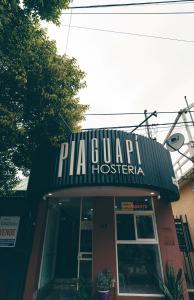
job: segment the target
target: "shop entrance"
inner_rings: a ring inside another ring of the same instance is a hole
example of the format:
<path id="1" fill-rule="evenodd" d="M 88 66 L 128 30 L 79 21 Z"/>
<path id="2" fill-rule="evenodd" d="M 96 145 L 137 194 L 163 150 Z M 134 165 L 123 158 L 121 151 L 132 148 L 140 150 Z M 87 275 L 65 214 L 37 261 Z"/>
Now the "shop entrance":
<path id="1" fill-rule="evenodd" d="M 58 238 L 57 255 L 55 273 L 55 278 L 78 278 L 78 279 L 82 277 L 90 279 L 92 274 L 92 227 L 93 212 L 92 203 L 91 199 L 83 198 L 76 201 L 71 200 L 71 205 L 66 206 L 62 203 L 59 205 L 61 206 L 60 219 Z"/>
<path id="2" fill-rule="evenodd" d="M 78 279 L 83 278 L 87 279 L 91 279 L 92 277 L 92 244 L 93 222 L 93 207 L 92 200 L 87 198 L 83 198 L 81 201 L 80 210 L 80 218 L 79 235 L 79 239 L 78 260 Z"/>
<path id="3" fill-rule="evenodd" d="M 80 205 L 79 200 L 78 203 L 74 203 L 68 206 L 60 204 L 60 217 L 58 233 L 57 252 L 56 259 L 55 274 L 55 278 L 77 278 L 77 261 L 78 251 L 79 231 Z"/>
<path id="4" fill-rule="evenodd" d="M 50 200 L 49 205 L 44 243 L 43 248 L 42 258 L 39 282 L 39 287 L 40 295 L 45 295 L 45 291 L 50 293 L 54 290 L 66 289 L 64 285 L 78 287 L 79 278 L 91 279 L 92 273 L 92 233 L 93 207 L 91 198 L 71 198 L 61 199 L 57 201 L 54 198 Z M 41 296 L 37 299 L 47 299 Z"/>

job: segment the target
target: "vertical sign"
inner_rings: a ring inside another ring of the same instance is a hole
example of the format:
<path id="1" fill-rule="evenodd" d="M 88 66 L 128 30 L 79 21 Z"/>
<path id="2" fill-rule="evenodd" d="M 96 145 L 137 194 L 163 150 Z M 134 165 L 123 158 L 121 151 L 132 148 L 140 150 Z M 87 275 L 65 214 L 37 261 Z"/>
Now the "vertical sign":
<path id="1" fill-rule="evenodd" d="M 1 217 L 0 218 L 0 247 L 15 247 L 19 225 L 20 217 L 18 216 L 3 216 Z"/>

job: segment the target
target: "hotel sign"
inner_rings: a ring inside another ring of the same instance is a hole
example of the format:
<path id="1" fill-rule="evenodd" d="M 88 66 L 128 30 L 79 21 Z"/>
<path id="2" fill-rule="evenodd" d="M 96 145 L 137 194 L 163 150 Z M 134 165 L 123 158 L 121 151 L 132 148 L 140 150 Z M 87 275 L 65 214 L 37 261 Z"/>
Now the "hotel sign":
<path id="1" fill-rule="evenodd" d="M 177 200 L 179 196 L 178 188 L 175 181 L 173 168 L 169 152 L 159 143 L 146 137 L 122 131 L 110 130 L 94 130 L 80 133 L 71 134 L 67 140 L 62 143 L 59 149 L 52 149 L 41 152 L 37 155 L 31 173 L 29 184 L 29 189 L 41 190 L 45 193 L 55 190 L 72 187 L 107 186 L 118 186 L 153 189 L 160 192 L 160 195 L 170 200 Z"/>
<path id="2" fill-rule="evenodd" d="M 141 157 L 137 135 L 134 140 L 130 139 L 121 140 L 118 136 L 113 139 L 109 137 L 104 137 L 101 139 L 94 137 L 89 141 L 86 139 L 81 139 L 78 141 L 74 141 L 62 143 L 60 151 L 60 155 L 58 169 L 58 177 L 62 177 L 63 173 L 63 167 L 66 160 L 70 163 L 66 164 L 68 175 L 71 176 L 78 175 L 76 176 L 85 175 L 89 172 L 91 174 L 116 174 L 131 175 L 129 174 L 140 176 L 145 175 L 141 165 Z M 88 156 L 87 150 L 88 146 L 90 148 L 90 152 Z M 136 160 L 133 159 L 134 156 Z"/>

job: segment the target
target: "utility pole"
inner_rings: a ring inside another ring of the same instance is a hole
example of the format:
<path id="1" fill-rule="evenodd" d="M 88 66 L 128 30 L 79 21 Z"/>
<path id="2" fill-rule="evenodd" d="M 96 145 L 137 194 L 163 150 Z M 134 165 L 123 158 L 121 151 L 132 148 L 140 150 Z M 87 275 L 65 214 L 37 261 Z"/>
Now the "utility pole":
<path id="1" fill-rule="evenodd" d="M 193 158 L 194 156 L 194 138 L 192 134 L 189 126 L 187 122 L 188 122 L 188 120 L 186 114 L 188 111 L 189 113 L 194 127 L 194 125 L 192 115 L 190 110 L 193 106 L 194 108 L 194 103 L 193 103 L 189 105 L 187 101 L 186 97 L 185 95 L 185 99 L 187 106 L 187 110 L 182 114 L 182 118 L 185 123 L 185 128 L 187 133 L 188 139 L 188 146 L 190 157 Z"/>
<path id="2" fill-rule="evenodd" d="M 157 112 L 155 111 L 148 116 L 146 116 L 146 118 L 138 125 L 129 133 L 132 133 L 137 129 L 140 127 L 142 127 L 140 126 L 144 123 L 146 123 L 146 124 L 149 129 L 149 124 L 145 122 L 149 121 L 147 120 L 153 116 L 157 117 Z M 149 134 L 148 137 L 150 137 Z"/>
<path id="3" fill-rule="evenodd" d="M 178 113 L 178 114 L 175 119 L 174 122 L 169 131 L 167 134 L 167 135 L 163 142 L 163 147 L 165 145 L 166 141 L 170 136 L 176 125 L 184 111 L 185 110 L 180 110 Z"/>
<path id="4" fill-rule="evenodd" d="M 193 162 L 194 152 L 194 138 L 192 135 L 190 128 L 188 124 L 188 120 L 186 114 L 189 112 L 193 125 L 194 126 L 192 115 L 190 109 L 194 107 L 194 103 L 193 103 L 189 105 L 187 101 L 186 97 L 185 95 L 185 99 L 187 106 L 186 108 L 180 110 L 177 115 L 174 122 L 169 131 L 165 139 L 164 138 L 163 147 L 170 136 L 172 132 L 176 126 L 177 123 L 181 116 L 185 124 L 184 123 L 187 134 L 188 138 L 188 152 L 190 156 L 190 158 Z"/>
<path id="5" fill-rule="evenodd" d="M 185 100 L 189 114 L 190 114 L 191 121 L 192 121 L 194 127 L 194 122 L 191 111 L 190 112 L 190 108 L 194 107 L 192 105 L 192 104 L 189 106 L 186 95 L 185 98 L 184 96 Z"/>
<path id="6" fill-rule="evenodd" d="M 147 113 L 147 110 L 144 110 L 145 120 L 146 125 L 147 135 L 149 138 L 152 138 L 151 129 L 150 131 L 149 125 Z"/>

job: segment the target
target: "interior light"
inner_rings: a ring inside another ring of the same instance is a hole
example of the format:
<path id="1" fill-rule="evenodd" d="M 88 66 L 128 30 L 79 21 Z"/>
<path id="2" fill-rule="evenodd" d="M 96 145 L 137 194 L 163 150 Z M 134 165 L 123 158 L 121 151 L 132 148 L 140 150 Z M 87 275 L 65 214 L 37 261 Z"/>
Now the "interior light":
<path id="1" fill-rule="evenodd" d="M 147 200 L 149 199 L 145 199 L 145 202 L 149 201 Z"/>
<path id="2" fill-rule="evenodd" d="M 84 217 L 84 220 L 88 220 L 88 218 L 86 217 Z"/>
<path id="3" fill-rule="evenodd" d="M 93 211 L 93 208 L 91 208 L 90 211 Z"/>
<path id="4" fill-rule="evenodd" d="M 52 193 L 48 193 L 48 196 L 52 196 Z"/>
<path id="5" fill-rule="evenodd" d="M 150 195 L 155 195 L 155 193 L 153 192 L 151 192 Z"/>
<path id="6" fill-rule="evenodd" d="M 60 205 L 62 205 L 62 202 L 57 203 Z"/>

